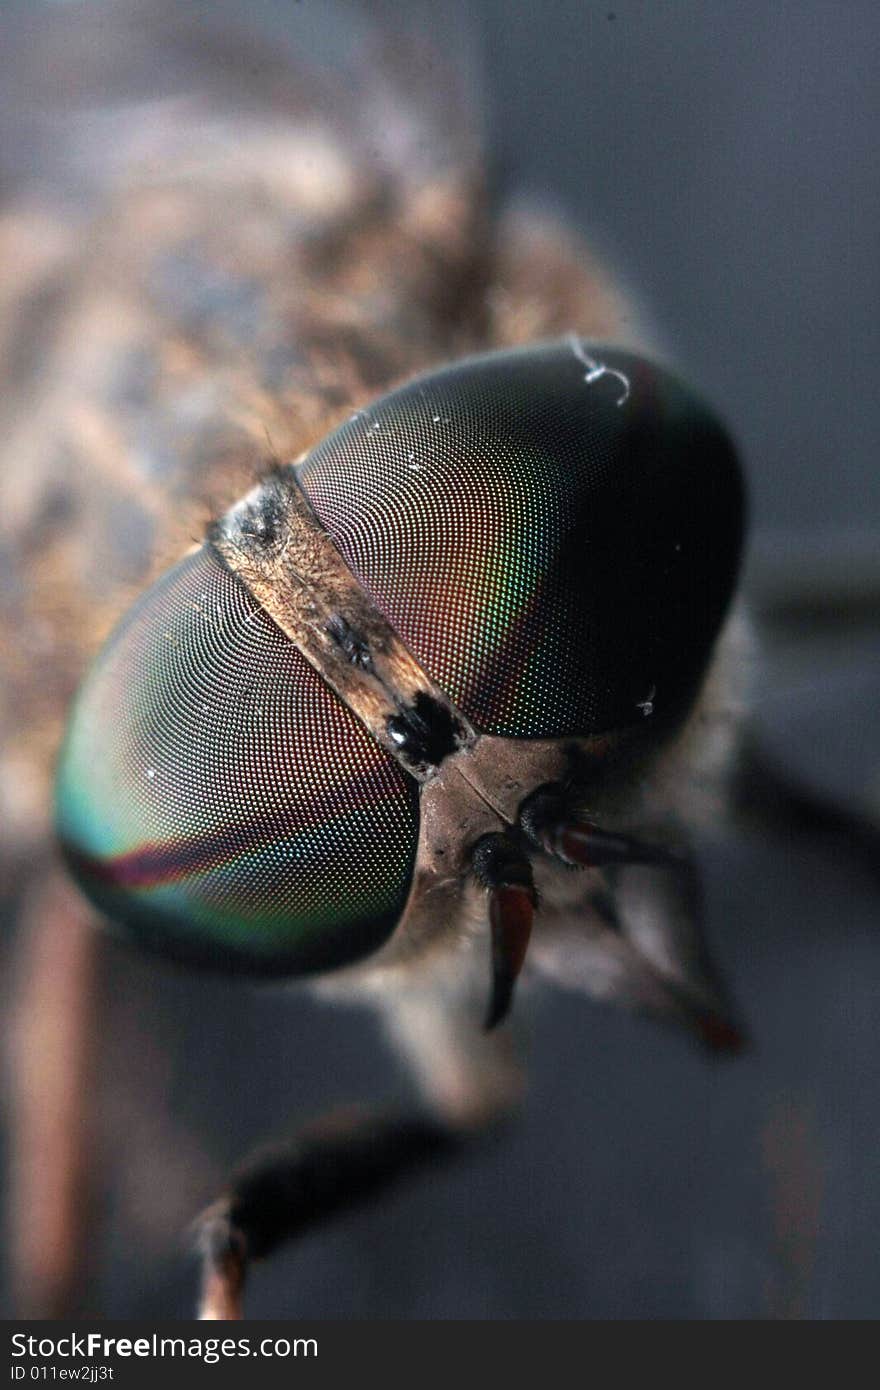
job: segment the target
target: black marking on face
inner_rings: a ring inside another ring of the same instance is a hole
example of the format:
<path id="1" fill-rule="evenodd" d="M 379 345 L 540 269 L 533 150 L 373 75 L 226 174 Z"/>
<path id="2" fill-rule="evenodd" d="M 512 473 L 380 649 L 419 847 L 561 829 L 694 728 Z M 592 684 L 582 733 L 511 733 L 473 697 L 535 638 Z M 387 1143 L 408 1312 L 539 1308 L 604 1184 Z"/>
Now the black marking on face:
<path id="1" fill-rule="evenodd" d="M 408 760 L 415 765 L 436 766 L 461 747 L 465 736 L 463 728 L 450 709 L 425 692 L 419 692 L 413 704 L 388 720 L 387 727 L 390 738 Z"/>
<path id="2" fill-rule="evenodd" d="M 333 614 L 326 624 L 326 630 L 345 655 L 351 664 L 367 671 L 373 671 L 373 661 L 368 642 L 360 633 L 353 628 L 341 614 Z"/>

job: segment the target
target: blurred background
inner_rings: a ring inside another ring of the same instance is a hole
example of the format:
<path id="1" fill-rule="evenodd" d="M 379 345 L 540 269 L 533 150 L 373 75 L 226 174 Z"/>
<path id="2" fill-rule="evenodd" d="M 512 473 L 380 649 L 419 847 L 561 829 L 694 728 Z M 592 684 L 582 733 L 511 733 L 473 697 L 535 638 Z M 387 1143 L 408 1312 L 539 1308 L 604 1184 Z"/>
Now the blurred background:
<path id="1" fill-rule="evenodd" d="M 491 201 L 555 210 L 582 232 L 628 293 L 645 336 L 713 399 L 741 444 L 751 484 L 753 530 L 746 580 L 765 640 L 754 714 L 763 744 L 807 787 L 872 818 L 880 817 L 880 396 L 873 380 L 880 354 L 879 8 L 858 0 L 609 0 L 481 1 L 463 9 L 438 2 L 421 19 L 439 60 L 424 95 L 435 122 L 460 123 L 460 97 L 444 85 L 454 69 L 484 139 Z M 533 992 L 531 1089 L 523 1124 L 502 1142 L 308 1238 L 253 1273 L 247 1309 L 253 1317 L 431 1317 L 859 1318 L 875 1316 L 880 1296 L 880 1109 L 880 945 L 877 876 L 838 839 L 745 833 L 702 846 L 711 942 L 755 1040 L 751 1052 L 733 1063 L 709 1063 L 682 1038 L 569 995 Z M 174 974 L 108 945 L 99 963 L 102 1004 L 102 1165 L 79 1295 L 83 1312 L 111 1317 L 189 1316 L 195 1283 L 181 1228 L 246 1151 L 334 1103 L 400 1092 L 406 1082 L 367 1019 L 305 999 Z M 91 7 L 72 0 L 67 5 L 6 4 L 0 23 L 0 177 L 7 206 L 35 187 L 73 220 L 100 202 L 107 170 L 75 163 L 37 116 L 45 91 L 77 93 L 79 59 L 33 68 L 37 18 L 63 9 L 66 24 Z M 307 26 L 309 53 L 332 66 L 357 7 L 308 0 L 190 7 L 207 34 L 232 23 L 237 38 L 228 56 L 243 107 L 258 98 L 264 72 L 242 59 L 241 34 L 293 64 Z M 189 54 L 175 67 L 139 67 L 109 42 L 90 118 L 131 90 L 119 139 L 97 141 L 105 156 L 130 149 L 138 101 L 186 88 Z"/>

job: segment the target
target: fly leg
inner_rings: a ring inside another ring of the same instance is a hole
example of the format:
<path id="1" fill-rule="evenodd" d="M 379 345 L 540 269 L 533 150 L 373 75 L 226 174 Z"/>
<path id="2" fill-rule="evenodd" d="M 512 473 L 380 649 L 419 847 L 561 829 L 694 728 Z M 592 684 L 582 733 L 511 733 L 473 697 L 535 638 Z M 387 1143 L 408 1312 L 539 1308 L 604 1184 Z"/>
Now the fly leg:
<path id="1" fill-rule="evenodd" d="M 429 977 L 417 983 L 404 982 L 376 1000 L 389 1038 L 410 1068 L 423 1102 L 409 1113 L 365 1106 L 333 1114 L 302 1131 L 292 1143 L 257 1156 L 234 1176 L 226 1193 L 199 1219 L 198 1236 L 203 1270 L 199 1317 L 212 1320 L 241 1318 L 244 1285 L 249 1261 L 270 1256 L 280 1245 L 340 1213 L 378 1197 L 399 1180 L 455 1156 L 509 1113 L 520 1093 L 521 1082 L 508 1031 L 487 1035 L 482 1027 L 485 988 L 483 972 L 477 973 L 476 952 L 464 952 L 462 957 L 433 966 Z"/>
<path id="2" fill-rule="evenodd" d="M 401 1178 L 455 1152 L 460 1144 L 456 1132 L 431 1118 L 359 1108 L 333 1113 L 303 1130 L 291 1144 L 257 1154 L 234 1177 L 228 1193 L 202 1216 L 198 1228 L 203 1270 L 199 1317 L 210 1321 L 241 1318 L 242 1296 L 248 1262 L 270 1256 L 279 1246 L 337 1214 L 379 1195 Z"/>
<path id="3" fill-rule="evenodd" d="M 636 863 L 608 871 L 621 935 L 662 984 L 677 1014 L 706 1047 L 715 1052 L 738 1052 L 746 1044 L 721 977 L 709 955 L 704 932 L 704 900 L 699 870 L 691 854 L 681 849 L 663 870 Z"/>
<path id="4" fill-rule="evenodd" d="M 583 818 L 572 795 L 563 786 L 547 784 L 526 801 L 521 818 L 526 835 L 553 861 L 588 871 L 585 888 L 574 900 L 562 893 L 554 909 L 552 886 L 563 887 L 558 869 L 551 871 L 543 911 L 544 927 L 530 957 L 537 969 L 562 985 L 654 1016 L 684 1023 L 714 1050 L 737 1050 L 742 1041 L 705 947 L 702 926 L 703 907 L 699 875 L 689 850 L 666 830 L 662 838 L 633 836 L 606 831 Z"/>
<path id="5" fill-rule="evenodd" d="M 633 868 L 621 873 L 616 889 L 597 874 L 577 909 L 555 914 L 545 903 L 544 927 L 533 943 L 529 961 L 537 973 L 559 987 L 589 996 L 599 1002 L 608 1002 L 663 1022 L 685 1027 L 713 1052 L 736 1052 L 744 1042 L 702 948 L 695 948 L 694 922 L 681 914 L 680 888 Z M 624 890 L 623 878 L 631 878 Z"/>
<path id="6" fill-rule="evenodd" d="M 90 1149 L 89 1098 L 94 1077 L 96 932 L 92 913 L 60 872 L 49 871 L 27 891 L 17 926 L 14 967 L 14 1006 L 7 1037 L 8 1093 L 10 1140 L 7 1220 L 10 1245 L 10 1273 L 15 1301 L 21 1315 L 41 1318 L 69 1316 L 79 1305 L 84 1272 L 82 1263 L 89 1206 L 89 1177 L 95 1167 Z"/>

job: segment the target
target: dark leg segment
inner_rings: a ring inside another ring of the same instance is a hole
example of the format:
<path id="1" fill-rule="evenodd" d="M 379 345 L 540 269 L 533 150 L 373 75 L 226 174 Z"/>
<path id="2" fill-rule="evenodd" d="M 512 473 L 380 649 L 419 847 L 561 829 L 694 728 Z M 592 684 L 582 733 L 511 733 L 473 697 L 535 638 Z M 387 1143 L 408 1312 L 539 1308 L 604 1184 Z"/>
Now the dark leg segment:
<path id="1" fill-rule="evenodd" d="M 200 1313 L 206 1319 L 239 1318 L 248 1260 L 268 1256 L 284 1242 L 357 1205 L 378 1198 L 396 1182 L 469 1149 L 482 1136 L 492 1136 L 512 1114 L 521 1096 L 522 1078 L 511 1029 L 487 1034 L 479 1028 L 484 979 L 478 952 L 452 950 L 424 961 L 418 975 L 404 973 L 394 989 L 366 995 L 342 991 L 341 1000 L 376 1006 L 389 1042 L 410 1068 L 421 1099 L 407 1112 L 375 1107 L 342 1109 L 302 1130 L 293 1142 L 258 1154 L 234 1175 L 224 1195 L 202 1217 L 198 1230 L 204 1269 Z"/>
<path id="2" fill-rule="evenodd" d="M 229 1192 L 203 1214 L 198 1224 L 198 1241 L 204 1268 L 199 1316 L 206 1320 L 239 1318 L 247 1262 L 271 1255 L 281 1244 L 334 1215 L 376 1197 L 399 1179 L 438 1160 L 452 1156 L 464 1145 L 465 1135 L 433 1119 L 390 1114 L 367 1109 L 354 1109 L 333 1114 L 302 1132 L 293 1143 L 257 1155 L 233 1178 Z"/>
<path id="3" fill-rule="evenodd" d="M 634 865 L 610 871 L 619 929 L 663 984 L 678 1013 L 705 1046 L 715 1053 L 737 1053 L 746 1046 L 745 1036 L 736 1021 L 730 1000 L 707 950 L 703 927 L 704 911 L 702 885 L 696 863 L 682 847 L 674 863 L 664 869 Z"/>

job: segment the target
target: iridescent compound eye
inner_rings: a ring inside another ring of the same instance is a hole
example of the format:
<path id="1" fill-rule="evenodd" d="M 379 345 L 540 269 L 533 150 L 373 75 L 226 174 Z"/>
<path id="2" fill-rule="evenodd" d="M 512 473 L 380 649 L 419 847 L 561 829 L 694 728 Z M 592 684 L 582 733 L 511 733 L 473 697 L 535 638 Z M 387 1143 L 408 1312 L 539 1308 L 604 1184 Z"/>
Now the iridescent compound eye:
<path id="1" fill-rule="evenodd" d="M 63 751 L 57 785 L 57 827 L 66 855 L 83 887 L 113 921 L 149 947 L 188 961 L 257 974 L 294 974 L 340 966 L 376 949 L 389 936 L 407 901 L 418 835 L 418 786 L 370 735 L 207 546 L 184 559 L 146 594 L 111 637 L 79 695 Z"/>
<path id="2" fill-rule="evenodd" d="M 686 706 L 704 669 L 735 584 L 743 531 L 743 491 L 737 460 L 725 432 L 700 400 L 670 372 L 630 352 L 604 347 L 592 358 L 578 339 L 472 358 L 413 381 L 364 410 L 316 447 L 296 470 L 300 485 L 358 579 L 423 667 L 482 733 L 528 738 L 591 735 L 638 722 L 648 700 L 661 718 Z"/>
<path id="3" fill-rule="evenodd" d="M 547 740 L 608 733 L 652 719 L 651 730 L 679 721 L 694 698 L 735 585 L 743 534 L 745 497 L 734 451 L 720 424 L 674 375 L 640 357 L 612 347 L 592 354 L 575 340 L 473 358 L 413 381 L 353 417 L 297 464 L 264 481 L 215 526 L 211 543 L 171 570 L 134 608 L 102 652 L 75 706 L 59 772 L 56 816 L 62 845 L 81 883 L 112 920 L 164 953 L 245 972 L 293 974 L 339 966 L 376 950 L 401 918 L 412 882 L 419 828 L 419 784 L 481 735 Z"/>

